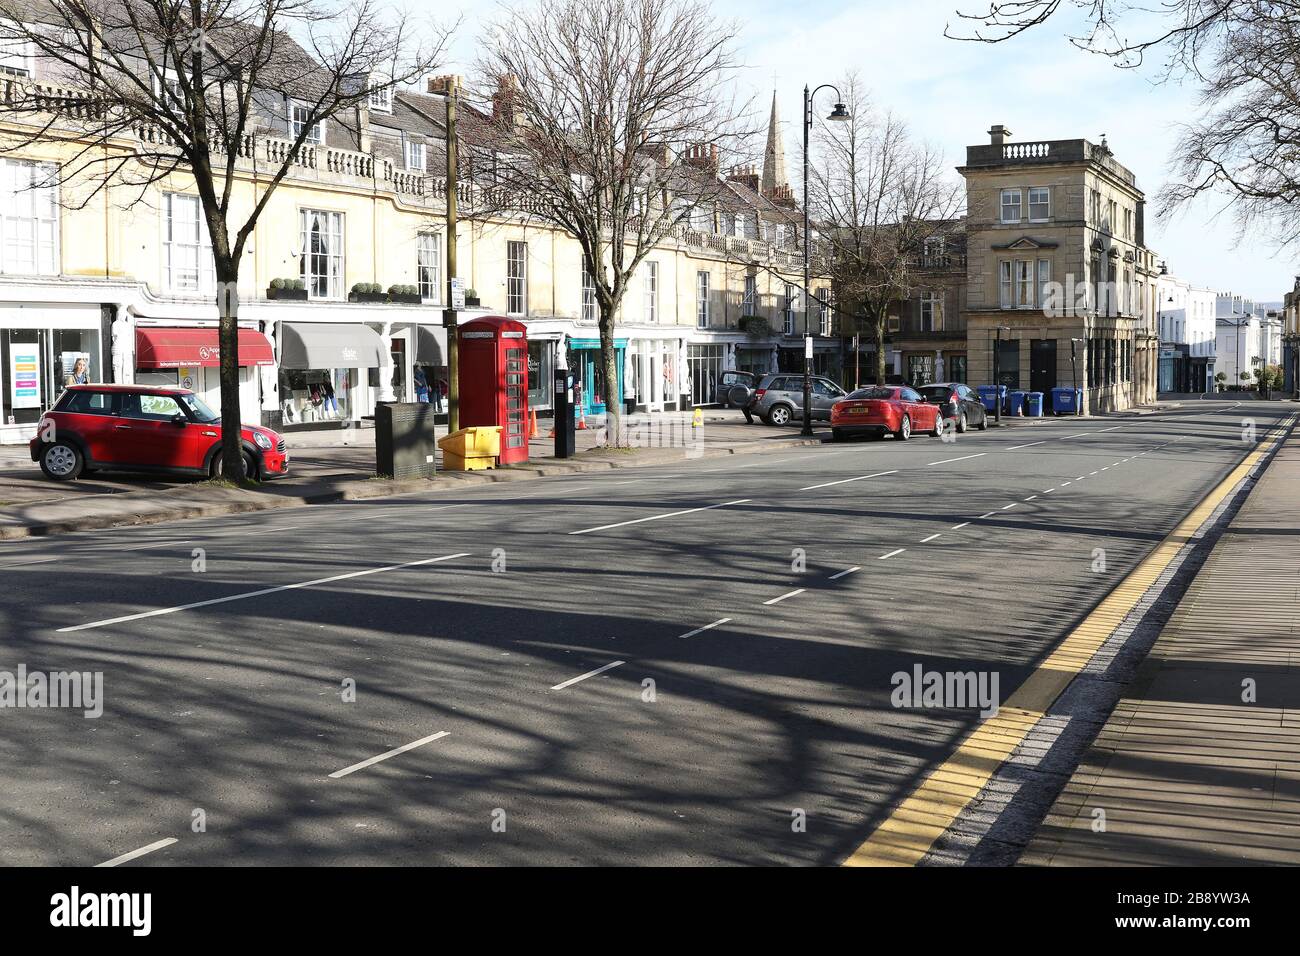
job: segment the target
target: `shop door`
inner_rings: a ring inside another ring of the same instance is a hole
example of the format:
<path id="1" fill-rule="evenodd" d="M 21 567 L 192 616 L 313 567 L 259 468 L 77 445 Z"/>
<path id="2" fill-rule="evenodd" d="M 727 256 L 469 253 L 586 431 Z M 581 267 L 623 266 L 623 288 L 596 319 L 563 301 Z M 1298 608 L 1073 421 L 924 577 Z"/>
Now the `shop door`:
<path id="1" fill-rule="evenodd" d="M 1053 340 L 1034 340 L 1031 345 L 1031 371 L 1030 390 L 1050 395 L 1050 390 L 1057 386 L 1057 341 Z"/>
<path id="2" fill-rule="evenodd" d="M 663 411 L 662 357 L 658 352 L 652 351 L 646 357 L 649 364 L 646 380 L 647 411 Z"/>

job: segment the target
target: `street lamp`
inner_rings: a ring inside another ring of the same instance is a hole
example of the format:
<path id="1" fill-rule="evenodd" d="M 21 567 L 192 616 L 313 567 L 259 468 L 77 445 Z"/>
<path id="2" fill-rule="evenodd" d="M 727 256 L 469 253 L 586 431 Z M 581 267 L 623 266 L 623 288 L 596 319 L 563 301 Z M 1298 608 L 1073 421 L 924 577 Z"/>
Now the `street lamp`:
<path id="1" fill-rule="evenodd" d="M 1072 381 L 1073 393 L 1072 400 L 1076 410 L 1076 418 L 1082 415 L 1082 403 L 1078 385 L 1077 354 L 1076 350 L 1077 344 L 1086 341 L 1082 338 L 1074 337 L 1070 339 L 1071 347 Z"/>
<path id="2" fill-rule="evenodd" d="M 995 326 L 995 347 L 993 353 L 993 382 L 995 405 L 995 422 L 1000 424 L 1002 404 L 1000 374 L 1000 332 L 1005 331 L 1011 331 L 1010 327 L 1002 326 Z"/>
<path id="3" fill-rule="evenodd" d="M 803 303 L 805 316 L 804 327 L 804 340 L 805 362 L 803 389 L 803 423 L 801 435 L 812 436 L 811 409 L 813 346 L 811 331 L 809 196 L 809 143 L 813 117 L 813 98 L 823 89 L 834 90 L 837 100 L 831 114 L 825 118 L 829 121 L 849 121 L 852 117 L 837 87 L 830 84 L 824 84 L 811 91 L 806 84 L 804 92 L 803 130 Z"/>

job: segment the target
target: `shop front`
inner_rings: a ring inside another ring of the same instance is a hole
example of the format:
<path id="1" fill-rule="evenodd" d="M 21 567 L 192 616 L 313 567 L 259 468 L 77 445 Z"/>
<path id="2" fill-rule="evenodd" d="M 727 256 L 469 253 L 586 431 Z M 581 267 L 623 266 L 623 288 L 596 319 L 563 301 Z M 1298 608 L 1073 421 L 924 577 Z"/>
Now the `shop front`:
<path id="1" fill-rule="evenodd" d="M 0 304 L 0 442 L 15 443 L 29 439 L 42 413 L 52 407 L 67 384 L 101 382 L 107 379 L 103 365 L 103 327 L 101 307 L 97 304 L 58 306 Z"/>
<path id="2" fill-rule="evenodd" d="M 636 410 L 646 412 L 677 411 L 680 403 L 679 384 L 680 346 L 677 338 L 666 339 L 653 337 L 637 338 L 631 343 L 628 365 L 632 384 L 631 397 Z"/>
<path id="3" fill-rule="evenodd" d="M 737 368 L 744 371 L 748 371 L 760 376 L 776 370 L 772 347 L 768 345 L 761 346 L 737 346 L 735 351 Z"/>
<path id="4" fill-rule="evenodd" d="M 355 422 L 372 415 L 381 386 L 380 376 L 386 369 L 397 376 L 398 365 L 379 334 L 367 325 L 359 323 L 316 323 L 282 322 L 278 332 L 279 360 L 279 403 L 282 428 L 309 427 L 332 422 Z M 394 336 L 394 344 L 400 342 L 404 353 L 407 340 Z M 402 383 L 389 383 L 394 388 Z"/>
<path id="5" fill-rule="evenodd" d="M 608 388 L 601 356 L 599 339 L 574 339 L 569 342 L 570 373 L 574 376 L 575 384 L 580 384 L 584 411 L 588 415 L 602 415 L 606 413 L 608 400 L 622 401 L 624 393 L 624 374 L 625 354 L 628 342 L 625 338 L 615 340 L 617 380 L 612 390 Z"/>
<path id="6" fill-rule="evenodd" d="M 221 409 L 219 329 L 214 325 L 198 327 L 158 326 L 137 324 L 135 332 L 135 384 L 185 388 L 193 390 L 210 408 Z M 270 343 L 260 331 L 250 326 L 240 326 L 237 343 L 241 422 L 260 425 L 259 377 L 256 370 L 275 366 L 274 355 Z"/>
<path id="7" fill-rule="evenodd" d="M 692 343 L 687 345 L 687 362 L 692 406 L 714 405 L 721 403 L 724 398 L 718 394 L 718 384 L 721 373 L 726 366 L 727 345 L 720 343 Z"/>
<path id="8" fill-rule="evenodd" d="M 559 336 L 543 339 L 528 339 L 528 402 L 530 410 L 549 410 L 553 408 L 553 375 L 556 364 L 556 355 Z"/>

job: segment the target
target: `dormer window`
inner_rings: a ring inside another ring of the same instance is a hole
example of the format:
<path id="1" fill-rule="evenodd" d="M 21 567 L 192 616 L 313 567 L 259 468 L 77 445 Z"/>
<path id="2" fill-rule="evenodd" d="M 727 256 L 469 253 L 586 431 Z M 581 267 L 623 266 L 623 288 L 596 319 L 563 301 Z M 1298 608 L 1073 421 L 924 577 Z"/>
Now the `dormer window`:
<path id="1" fill-rule="evenodd" d="M 369 107 L 371 111 L 386 113 L 392 113 L 392 88 L 387 77 L 376 76 L 372 78 L 369 93 Z"/>
<path id="2" fill-rule="evenodd" d="M 5 38 L 0 40 L 0 76 L 25 77 L 32 77 L 33 52 L 31 43 L 17 38 Z M 16 30 L 11 25 L 8 30 Z"/>
<path id="3" fill-rule="evenodd" d="M 306 104 L 296 101 L 290 101 L 289 108 L 289 125 L 291 137 L 296 140 L 306 126 L 311 115 L 311 108 Z M 321 144 L 324 140 L 325 124 L 322 119 L 310 127 L 304 140 L 304 144 Z"/>
<path id="4" fill-rule="evenodd" d="M 174 72 L 170 70 L 166 70 L 162 79 L 155 75 L 151 79 L 151 83 L 153 94 L 157 100 L 166 102 L 169 106 L 176 107 L 184 106 L 184 95 L 180 84 Z"/>

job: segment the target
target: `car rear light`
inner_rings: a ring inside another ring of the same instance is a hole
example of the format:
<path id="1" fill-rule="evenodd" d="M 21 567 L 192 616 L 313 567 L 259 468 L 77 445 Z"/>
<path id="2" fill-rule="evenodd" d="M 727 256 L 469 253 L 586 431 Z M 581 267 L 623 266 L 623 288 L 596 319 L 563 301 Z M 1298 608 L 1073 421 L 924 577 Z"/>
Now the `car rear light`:
<path id="1" fill-rule="evenodd" d="M 950 396 L 948 400 L 951 403 L 955 405 L 959 402 L 959 398 L 958 394 L 954 392 Z"/>
<path id="2" fill-rule="evenodd" d="M 757 389 L 755 393 L 755 398 L 761 400 L 766 393 L 766 389 Z"/>

